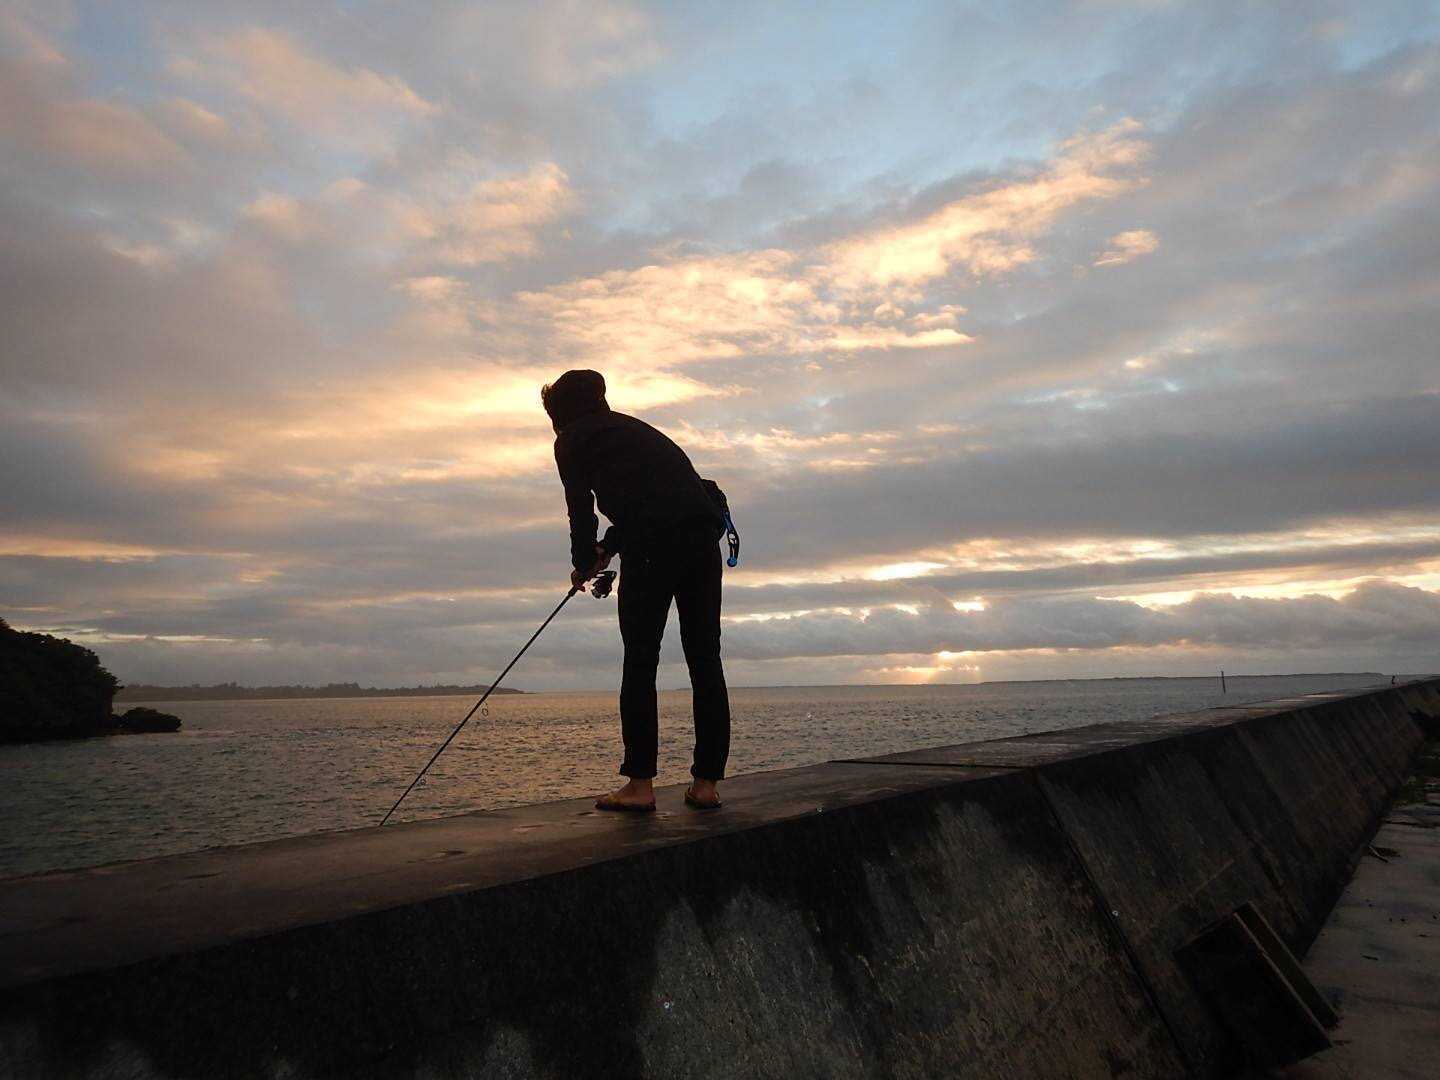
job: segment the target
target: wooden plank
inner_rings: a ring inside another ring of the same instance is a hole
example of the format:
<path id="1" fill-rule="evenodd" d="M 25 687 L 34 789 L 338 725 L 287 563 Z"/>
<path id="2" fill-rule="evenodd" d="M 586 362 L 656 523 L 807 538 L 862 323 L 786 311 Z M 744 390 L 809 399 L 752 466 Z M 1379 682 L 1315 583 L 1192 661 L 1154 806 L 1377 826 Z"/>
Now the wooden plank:
<path id="1" fill-rule="evenodd" d="M 1256 938 L 1260 946 L 1284 976 L 1318 1021 L 1327 1029 L 1335 1028 L 1340 1019 L 1329 1003 L 1306 975 L 1298 960 L 1251 902 L 1246 902 L 1237 909 L 1236 914 Z"/>
<path id="2" fill-rule="evenodd" d="M 1292 1063 L 1331 1046 L 1323 1026 L 1238 914 L 1233 913 L 1216 922 L 1175 953 L 1177 961 L 1234 1040 L 1239 1058 L 1254 1068 L 1271 1068 Z"/>

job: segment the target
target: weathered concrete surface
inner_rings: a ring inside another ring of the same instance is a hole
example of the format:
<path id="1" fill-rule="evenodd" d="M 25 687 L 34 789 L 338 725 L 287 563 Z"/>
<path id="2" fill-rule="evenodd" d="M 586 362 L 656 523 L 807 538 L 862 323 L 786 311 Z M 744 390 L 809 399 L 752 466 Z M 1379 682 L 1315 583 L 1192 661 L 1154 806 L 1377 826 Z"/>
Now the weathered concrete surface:
<path id="1" fill-rule="evenodd" d="M 684 811 L 678 787 L 661 792 L 662 813 L 647 818 L 599 815 L 583 800 L 267 843 L 0 883 L 0 1076 L 1141 1076 L 1218 1075 L 1233 1062 L 1224 1031 L 1175 968 L 1172 951 L 1219 914 L 1252 900 L 1293 947 L 1313 937 L 1420 737 L 1411 711 L 1440 713 L 1440 699 L 1426 687 L 1302 699 L 1276 707 L 1223 710 L 734 779 L 721 814 Z"/>
<path id="2" fill-rule="evenodd" d="M 1433 1080 L 1440 1064 L 1440 779 L 1429 778 L 1412 801 L 1391 809 L 1373 840 L 1374 855 L 1364 859 L 1308 954 L 1305 966 L 1311 979 L 1341 1012 L 1341 1023 L 1332 1034 L 1333 1048 L 1283 1071 L 1287 1080 Z M 1431 752 L 1440 756 L 1440 744 L 1431 743 Z"/>

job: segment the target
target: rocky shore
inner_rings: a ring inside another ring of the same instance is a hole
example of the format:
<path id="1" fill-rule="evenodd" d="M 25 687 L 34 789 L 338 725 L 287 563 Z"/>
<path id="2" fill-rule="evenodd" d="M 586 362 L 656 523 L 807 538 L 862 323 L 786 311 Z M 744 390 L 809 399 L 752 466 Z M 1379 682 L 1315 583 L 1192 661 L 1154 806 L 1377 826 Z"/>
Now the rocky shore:
<path id="1" fill-rule="evenodd" d="M 178 731 L 182 723 L 178 717 L 140 706 L 115 716 L 111 706 L 120 683 L 102 664 L 94 652 L 70 641 L 39 633 L 16 631 L 0 618 L 0 744 L 109 735 Z"/>

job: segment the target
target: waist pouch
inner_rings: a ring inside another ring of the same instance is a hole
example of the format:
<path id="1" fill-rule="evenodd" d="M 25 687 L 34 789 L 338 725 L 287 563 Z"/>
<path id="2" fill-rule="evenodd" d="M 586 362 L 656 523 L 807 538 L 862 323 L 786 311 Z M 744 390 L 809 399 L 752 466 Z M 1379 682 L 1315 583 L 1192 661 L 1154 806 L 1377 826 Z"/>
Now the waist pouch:
<path id="1" fill-rule="evenodd" d="M 701 478 L 701 485 L 717 512 L 716 539 L 725 536 L 727 529 L 726 523 L 728 520 L 730 511 L 726 495 L 716 482 L 710 479 Z"/>

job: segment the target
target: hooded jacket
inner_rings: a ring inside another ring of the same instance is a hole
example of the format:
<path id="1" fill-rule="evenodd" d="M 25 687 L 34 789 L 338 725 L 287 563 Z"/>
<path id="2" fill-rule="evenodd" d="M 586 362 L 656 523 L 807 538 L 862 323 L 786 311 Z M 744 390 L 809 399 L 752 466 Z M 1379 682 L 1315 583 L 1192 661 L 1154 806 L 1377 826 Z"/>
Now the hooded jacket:
<path id="1" fill-rule="evenodd" d="M 612 522 L 600 544 L 608 554 L 651 549 L 689 523 L 706 522 L 722 533 L 725 521 L 684 451 L 664 434 L 639 419 L 602 406 L 564 425 L 554 443 L 556 463 L 564 487 L 569 519 L 572 566 L 587 573 L 594 566 L 598 523 L 595 506 Z"/>

